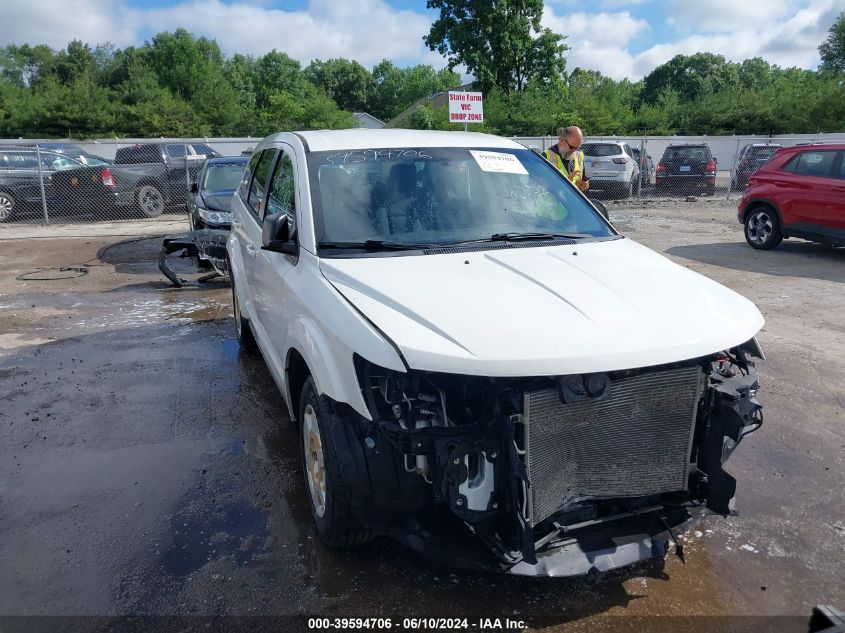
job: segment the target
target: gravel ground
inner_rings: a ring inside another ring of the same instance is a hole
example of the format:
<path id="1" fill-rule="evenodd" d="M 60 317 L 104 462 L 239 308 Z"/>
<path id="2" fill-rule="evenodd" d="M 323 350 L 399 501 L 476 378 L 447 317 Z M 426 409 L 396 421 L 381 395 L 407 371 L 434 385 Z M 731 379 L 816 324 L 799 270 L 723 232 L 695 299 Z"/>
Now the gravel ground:
<path id="1" fill-rule="evenodd" d="M 756 252 L 745 245 L 732 201 L 703 199 L 607 203 L 619 231 L 753 299 L 768 321 L 759 339 L 769 359 L 758 364 L 767 423 L 740 446 L 729 465 L 738 483 L 738 517 L 710 517 L 684 534 L 686 565 L 674 557 L 596 577 L 569 579 L 523 579 L 442 568 L 383 539 L 354 552 L 336 553 L 320 546 L 310 525 L 293 430 L 262 359 L 239 354 L 234 337 L 229 288 L 223 281 L 170 289 L 156 268 L 159 239 L 119 244 L 111 236 L 0 240 L 0 615 L 335 616 L 470 615 L 514 618 L 531 630 L 735 630 L 738 615 L 749 629 L 804 631 L 811 607 L 818 603 L 845 606 L 845 423 L 845 251 L 790 239 L 774 252 Z M 54 270 L 17 278 L 30 270 L 84 264 L 88 273 Z M 291 630 L 305 621 L 286 621 L 275 630 Z M 79 620 L 80 626 L 106 626 L 102 620 Z M 759 616 L 795 616 L 774 621 Z M 33 280 L 58 274 L 66 279 Z"/>

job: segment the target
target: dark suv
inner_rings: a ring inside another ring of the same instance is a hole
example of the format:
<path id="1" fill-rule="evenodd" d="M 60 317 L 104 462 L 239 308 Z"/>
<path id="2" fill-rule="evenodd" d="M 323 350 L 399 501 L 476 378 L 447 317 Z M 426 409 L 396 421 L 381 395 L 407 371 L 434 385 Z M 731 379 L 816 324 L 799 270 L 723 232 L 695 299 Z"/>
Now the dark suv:
<path id="1" fill-rule="evenodd" d="M 752 143 L 744 145 L 738 153 L 735 160 L 736 167 L 731 179 L 731 189 L 744 191 L 747 186 L 750 175 L 760 168 L 773 158 L 778 149 L 783 146 L 779 144 L 762 144 Z"/>
<path id="2" fill-rule="evenodd" d="M 694 144 L 671 145 L 667 147 L 656 169 L 655 178 L 655 185 L 659 193 L 666 193 L 673 191 L 690 192 L 694 190 L 703 190 L 706 195 L 713 195 L 715 190 L 716 168 L 716 160 L 707 144 Z"/>

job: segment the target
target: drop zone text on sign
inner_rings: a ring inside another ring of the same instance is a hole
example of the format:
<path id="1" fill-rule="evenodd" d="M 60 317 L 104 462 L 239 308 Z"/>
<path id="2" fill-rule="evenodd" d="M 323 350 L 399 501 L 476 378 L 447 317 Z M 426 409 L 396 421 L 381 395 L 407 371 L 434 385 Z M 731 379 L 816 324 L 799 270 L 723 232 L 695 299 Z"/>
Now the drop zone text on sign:
<path id="1" fill-rule="evenodd" d="M 476 123 L 483 123 L 483 98 L 481 92 L 465 92 L 449 91 L 449 114 L 450 122 L 467 123 L 471 122 Z"/>

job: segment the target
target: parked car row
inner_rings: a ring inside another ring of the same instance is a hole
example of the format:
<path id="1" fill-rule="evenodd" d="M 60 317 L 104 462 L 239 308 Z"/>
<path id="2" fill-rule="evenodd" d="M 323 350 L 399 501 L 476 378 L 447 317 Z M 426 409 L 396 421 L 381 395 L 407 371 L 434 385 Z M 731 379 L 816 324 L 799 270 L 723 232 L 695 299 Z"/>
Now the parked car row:
<path id="1" fill-rule="evenodd" d="M 13 145 L 0 147 L 0 222 L 8 221 L 20 211 L 36 208 L 41 204 L 41 177 L 44 177 L 44 195 L 50 208 L 68 215 L 81 212 L 131 210 L 147 217 L 159 216 L 166 208 L 185 204 L 189 180 L 193 180 L 206 158 L 220 157 L 220 153 L 204 143 L 147 143 L 118 148 L 113 162 L 87 152 L 77 146 L 68 144 L 44 144 L 37 147 Z"/>
<path id="2" fill-rule="evenodd" d="M 57 147 L 53 149 L 43 149 L 32 146 L 9 145 L 0 147 L 0 222 L 9 221 L 18 211 L 40 205 L 42 200 L 41 178 L 44 177 L 44 196 L 51 201 L 55 199 L 54 177 L 60 172 L 71 171 L 93 165 L 107 166 L 105 159 L 79 151 L 62 151 Z"/>

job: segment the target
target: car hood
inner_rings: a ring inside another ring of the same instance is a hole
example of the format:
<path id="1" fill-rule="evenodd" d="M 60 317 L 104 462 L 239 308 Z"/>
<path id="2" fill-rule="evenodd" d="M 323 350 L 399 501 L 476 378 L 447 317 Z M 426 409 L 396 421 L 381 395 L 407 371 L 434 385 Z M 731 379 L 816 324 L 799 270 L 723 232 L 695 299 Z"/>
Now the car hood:
<path id="1" fill-rule="evenodd" d="M 234 191 L 223 191 L 219 192 L 202 193 L 202 199 L 206 209 L 225 212 L 231 212 L 231 204 L 234 193 Z"/>
<path id="2" fill-rule="evenodd" d="M 708 355 L 751 340 L 765 322 L 752 302 L 712 280 L 680 266 L 627 238 L 578 244 L 490 250 L 479 252 L 320 260 L 321 272 L 347 300 L 395 344 L 411 368 L 472 375 L 499 376 L 552 375 L 606 371 L 658 365 Z M 356 350 L 365 358 L 367 350 Z"/>

